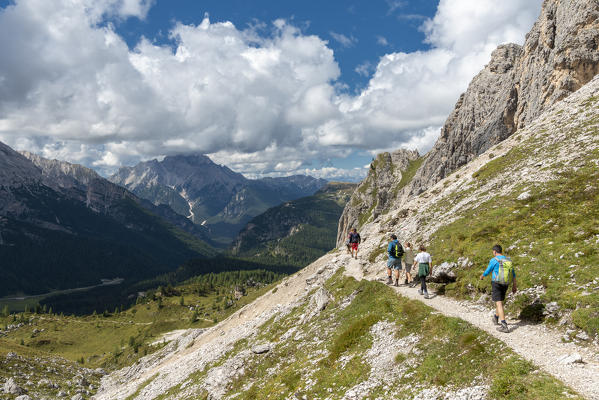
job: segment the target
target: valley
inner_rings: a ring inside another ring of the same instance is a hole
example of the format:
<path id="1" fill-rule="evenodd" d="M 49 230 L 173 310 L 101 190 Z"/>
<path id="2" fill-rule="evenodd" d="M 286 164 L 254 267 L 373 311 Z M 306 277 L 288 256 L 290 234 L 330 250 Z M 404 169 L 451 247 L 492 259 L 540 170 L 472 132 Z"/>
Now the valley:
<path id="1" fill-rule="evenodd" d="M 99 163 L 110 162 L 112 176 L 106 179 L 90 168 L 15 149 L 0 143 L 0 400 L 92 399 L 96 400 L 273 399 L 313 400 L 404 399 L 426 400 L 599 399 L 599 3 L 595 0 L 543 0 L 536 22 L 518 44 L 499 41 L 485 52 L 488 62 L 472 79 L 443 123 L 431 115 L 427 129 L 403 131 L 406 104 L 397 96 L 397 118 L 388 130 L 378 131 L 355 115 L 378 91 L 390 90 L 394 75 L 405 73 L 404 68 L 387 69 L 386 64 L 413 53 L 383 55 L 366 90 L 354 98 L 343 85 L 294 94 L 307 104 L 281 114 L 273 129 L 284 132 L 285 141 L 256 139 L 267 151 L 241 142 L 252 132 L 232 125 L 234 142 L 202 136 L 203 144 L 177 138 L 182 122 L 172 123 L 160 156 L 143 153 L 158 141 L 128 148 L 127 141 L 115 138 Z M 261 39 L 261 26 L 253 25 L 240 36 L 232 21 L 211 25 L 207 16 L 197 29 L 227 31 L 226 47 L 252 42 L 242 60 L 256 57 L 243 78 L 252 81 L 255 64 L 266 71 L 282 54 L 261 52 L 286 40 L 307 39 L 293 51 L 321 59 L 324 55 L 306 51 L 319 36 L 303 37 L 301 32 L 277 19 L 272 39 Z M 430 252 L 429 294 L 409 285 L 387 283 L 388 241 L 395 238 Z M 482 276 L 499 243 L 514 265 L 518 289 L 504 295 L 506 318 L 499 330 L 490 278 Z M 352 165 L 351 176 L 366 176 L 357 184 L 288 173 L 340 173 L 336 165 Z M 292 157 L 303 150 L 300 139 L 327 148 L 313 164 Z M 435 50 L 437 16 L 419 25 L 432 49 L 417 51 L 417 57 Z M 357 228 L 362 240 L 357 257 L 350 256 L 344 242 L 350 228 Z M 148 40 L 128 54 L 140 69 L 159 68 L 141 57 Z M 291 122 L 318 107 L 318 118 L 294 132 Z M 422 152 L 407 145 L 423 141 L 436 123 L 441 132 Z M 459 58 L 454 47 L 439 52 L 453 60 L 438 70 L 473 61 Z M 246 98 L 239 92 L 238 97 L 254 103 L 249 114 L 263 113 L 264 96 Z M 175 53 L 177 66 L 195 55 L 180 46 Z M 373 149 L 364 140 L 384 135 L 391 140 Z M 247 168 L 246 175 L 213 161 L 211 157 Z M 381 111 L 367 114 L 369 121 L 381 118 L 385 104 L 374 102 Z M 188 86 L 203 91 L 210 83 L 198 81 Z M 170 57 L 171 47 L 155 47 L 155 51 Z M 457 2 L 439 2 L 440 14 Z M 335 92 L 335 108 L 322 100 Z M 431 84 L 430 90 L 440 97 L 448 94 Z M 169 33 L 182 43 L 188 33 Z M 350 115 L 351 128 L 336 119 Z M 346 38 L 345 51 L 359 43 Z M 372 162 L 356 168 L 362 157 Z"/>

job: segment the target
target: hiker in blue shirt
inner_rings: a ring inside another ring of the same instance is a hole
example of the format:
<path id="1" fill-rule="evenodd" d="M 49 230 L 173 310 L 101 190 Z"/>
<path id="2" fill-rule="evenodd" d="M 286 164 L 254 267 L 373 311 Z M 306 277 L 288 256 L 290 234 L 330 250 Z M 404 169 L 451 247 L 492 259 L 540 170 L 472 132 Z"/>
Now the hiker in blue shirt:
<path id="1" fill-rule="evenodd" d="M 394 234 L 390 235 L 391 240 L 388 245 L 387 252 L 389 256 L 387 263 L 387 273 L 388 277 L 387 284 L 392 284 L 392 269 L 396 270 L 395 271 L 395 286 L 399 286 L 399 275 L 402 268 L 402 257 L 404 252 L 401 243 L 397 240 L 397 236 Z"/>
<path id="2" fill-rule="evenodd" d="M 487 275 L 492 274 L 492 299 L 496 305 L 496 312 L 492 319 L 493 323 L 500 326 L 496 330 L 506 333 L 510 331 L 506 321 L 503 304 L 510 281 L 512 284 L 512 292 L 516 293 L 517 289 L 516 280 L 516 275 L 509 259 L 502 254 L 502 247 L 496 244 L 492 249 L 494 257 L 490 260 L 487 268 L 479 278 L 483 280 Z M 505 276 L 506 274 L 512 276 Z"/>

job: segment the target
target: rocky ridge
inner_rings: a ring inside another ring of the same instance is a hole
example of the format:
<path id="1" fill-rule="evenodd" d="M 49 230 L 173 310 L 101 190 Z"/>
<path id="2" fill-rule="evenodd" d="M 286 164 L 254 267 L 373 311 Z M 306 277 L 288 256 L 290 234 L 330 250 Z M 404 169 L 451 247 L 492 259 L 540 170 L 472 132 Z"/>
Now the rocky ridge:
<path id="1" fill-rule="evenodd" d="M 523 47 L 513 44 L 500 46 L 493 54 L 490 62 L 473 80 L 468 89 L 460 98 L 441 131 L 440 137 L 417 173 L 409 189 L 411 194 L 421 193 L 461 166 L 469 162 L 492 146 L 502 141 L 517 130 L 525 127 L 553 105 L 577 90 L 592 79 L 599 71 L 599 4 L 594 0 L 571 0 L 565 1 L 545 0 L 539 18 L 527 36 Z"/>
<path id="2" fill-rule="evenodd" d="M 369 174 L 357 187 L 344 209 L 338 225 L 337 244 L 343 243 L 351 227 L 358 227 L 371 217 L 375 218 L 392 205 L 401 188 L 402 180 L 406 185 L 411 178 L 408 170 L 410 166 L 417 166 L 420 158 L 418 151 L 401 149 L 390 153 L 379 154 L 371 164 Z"/>
<path id="3" fill-rule="evenodd" d="M 84 166 L 59 160 L 51 160 L 29 152 L 25 151 L 20 153 L 41 170 L 42 181 L 44 185 L 51 188 L 83 203 L 89 208 L 96 212 L 107 214 L 111 214 L 116 203 L 123 200 L 130 200 L 136 203 L 153 214 L 161 217 L 175 226 L 209 243 L 208 231 L 205 227 L 195 225 L 187 219 L 176 213 L 166 206 L 157 206 L 146 200 L 139 198 L 131 192 L 123 187 L 113 183 L 102 177 L 93 170 Z"/>
<path id="4" fill-rule="evenodd" d="M 465 93 L 461 95 L 441 130 L 439 139 L 426 155 L 410 183 L 399 188 L 401 179 L 397 179 L 390 185 L 381 185 L 371 189 L 379 197 L 387 197 L 397 207 L 403 208 L 403 204 L 413 197 L 429 189 L 439 181 L 473 160 L 492 146 L 503 141 L 515 132 L 531 124 L 536 118 L 555 104 L 580 88 L 592 79 L 599 71 L 599 3 L 594 0 L 545 0 L 539 18 L 527 36 L 524 45 L 508 44 L 499 46 L 492 54 L 489 64 L 473 79 Z M 340 233 L 353 225 L 362 225 L 367 217 L 359 218 L 360 214 L 376 203 L 359 195 L 360 201 L 350 202 L 340 221 Z"/>

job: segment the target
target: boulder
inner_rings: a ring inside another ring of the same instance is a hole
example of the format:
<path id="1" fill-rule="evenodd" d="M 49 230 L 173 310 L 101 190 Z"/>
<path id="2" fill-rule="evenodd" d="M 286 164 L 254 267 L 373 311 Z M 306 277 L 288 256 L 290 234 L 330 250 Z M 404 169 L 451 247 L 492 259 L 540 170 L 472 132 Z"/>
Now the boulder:
<path id="1" fill-rule="evenodd" d="M 26 395 L 21 395 L 17 397 L 16 396 L 15 400 L 32 400 L 30 396 Z"/>
<path id="2" fill-rule="evenodd" d="M 313 295 L 314 309 L 315 311 L 319 312 L 324 310 L 330 301 L 330 295 L 328 291 L 324 288 L 322 287 Z"/>
<path id="3" fill-rule="evenodd" d="M 543 311 L 543 314 L 545 317 L 556 318 L 558 317 L 560 308 L 557 302 L 551 302 L 547 304 L 546 304 Z"/>
<path id="4" fill-rule="evenodd" d="M 582 356 L 578 353 L 573 353 L 563 357 L 558 360 L 560 364 L 566 364 L 583 363 Z"/>
<path id="5" fill-rule="evenodd" d="M 26 392 L 25 391 L 25 390 L 18 386 L 14 380 L 13 378 L 10 378 L 5 382 L 4 387 L 4 393 L 9 394 L 20 395 Z"/>
<path id="6" fill-rule="evenodd" d="M 256 354 L 261 354 L 268 353 L 271 349 L 271 345 L 267 343 L 266 344 L 262 344 L 256 345 L 253 347 L 252 348 L 252 352 Z"/>
<path id="7" fill-rule="evenodd" d="M 527 200 L 531 197 L 531 193 L 528 191 L 524 191 L 526 192 L 522 192 L 517 198 L 517 200 L 523 201 Z"/>
<path id="8" fill-rule="evenodd" d="M 440 283 L 446 283 L 455 282 L 457 277 L 453 270 L 457 267 L 456 263 L 443 262 L 443 263 L 437 266 L 433 266 L 431 275 L 429 279 L 431 282 Z"/>

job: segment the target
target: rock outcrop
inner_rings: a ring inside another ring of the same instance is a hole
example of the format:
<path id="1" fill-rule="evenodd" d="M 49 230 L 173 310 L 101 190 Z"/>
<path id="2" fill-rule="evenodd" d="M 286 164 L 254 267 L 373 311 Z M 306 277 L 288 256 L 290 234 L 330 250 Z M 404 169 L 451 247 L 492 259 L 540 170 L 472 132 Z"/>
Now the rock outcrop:
<path id="1" fill-rule="evenodd" d="M 407 183 L 406 172 L 412 163 L 417 162 L 420 156 L 417 151 L 401 149 L 391 153 L 382 153 L 371 163 L 368 175 L 359 185 L 352 195 L 344 210 L 339 222 L 338 228 L 337 243 L 342 243 L 352 227 L 358 228 L 370 217 L 376 218 L 383 210 L 388 209 L 397 196 L 402 180 Z"/>
<path id="2" fill-rule="evenodd" d="M 513 44 L 503 45 L 494 51 L 490 63 L 474 78 L 466 92 L 461 96 L 442 129 L 438 140 L 415 176 L 409 190 L 413 196 L 421 193 L 463 165 L 469 162 L 492 146 L 502 141 L 516 131 L 528 125 L 551 106 L 577 90 L 592 79 L 599 71 L 599 3 L 595 0 L 545 0 L 539 18 L 527 36 L 523 47 Z"/>
<path id="3" fill-rule="evenodd" d="M 408 182 L 398 173 L 393 162 L 385 162 L 391 156 L 386 153 L 379 155 L 368 176 L 357 190 L 340 219 L 337 241 L 341 243 L 349 228 L 360 226 L 371 218 L 375 219 L 390 202 L 400 208 L 410 199 L 429 189 L 439 181 L 473 160 L 494 145 L 503 141 L 516 131 L 527 126 L 551 106 L 577 90 L 599 73 L 599 3 L 595 0 L 545 0 L 539 19 L 527 35 L 524 45 L 506 44 L 499 46 L 492 54 L 489 64 L 473 79 L 465 93 L 461 95 L 441 130 L 440 137 Z"/>

